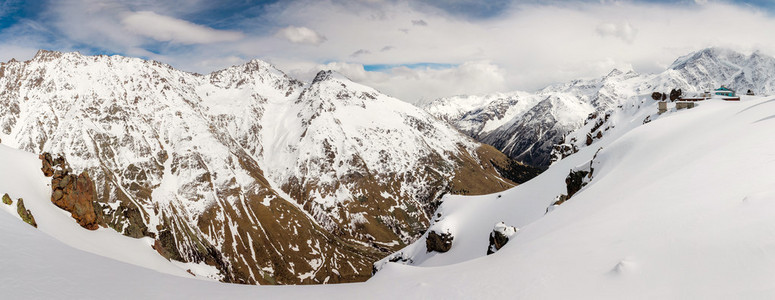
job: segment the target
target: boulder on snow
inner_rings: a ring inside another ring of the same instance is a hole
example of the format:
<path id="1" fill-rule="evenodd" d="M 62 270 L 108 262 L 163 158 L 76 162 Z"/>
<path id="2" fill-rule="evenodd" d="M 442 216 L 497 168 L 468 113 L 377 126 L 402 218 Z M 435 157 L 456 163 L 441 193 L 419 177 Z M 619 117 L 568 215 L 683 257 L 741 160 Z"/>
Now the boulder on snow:
<path id="1" fill-rule="evenodd" d="M 487 251 L 487 255 L 493 254 L 503 247 L 508 242 L 511 237 L 517 233 L 519 229 L 515 227 L 511 226 L 507 226 L 504 222 L 500 222 L 494 225 L 493 231 L 489 234 L 489 246 Z"/>
<path id="2" fill-rule="evenodd" d="M 436 252 L 444 253 L 450 250 L 452 245 L 453 238 L 452 234 L 448 232 L 439 234 L 432 230 L 428 232 L 426 240 L 426 248 L 427 252 L 437 251 Z"/>
<path id="3" fill-rule="evenodd" d="M 590 174 L 588 171 L 580 170 L 575 171 L 571 170 L 565 181 L 566 182 L 567 198 L 568 199 L 570 198 L 577 192 L 586 184 L 584 181 L 584 177 Z"/>
<path id="4" fill-rule="evenodd" d="M 2 202 L 7 205 L 12 205 L 13 202 L 9 195 L 7 193 L 2 196 Z"/>
<path id="5" fill-rule="evenodd" d="M 671 101 L 673 101 L 678 100 L 682 95 L 682 90 L 680 89 L 671 89 L 669 97 Z"/>
<path id="6" fill-rule="evenodd" d="M 562 194 L 555 197 L 555 201 L 553 202 L 552 206 L 558 206 L 562 204 L 566 201 L 568 200 L 568 196 L 564 194 Z M 549 209 L 547 209 L 547 214 L 549 211 Z"/>
<path id="7" fill-rule="evenodd" d="M 37 225 L 34 217 L 32 214 L 25 206 L 22 198 L 19 198 L 17 202 L 17 212 L 24 222 L 25 222 L 37 228 Z"/>

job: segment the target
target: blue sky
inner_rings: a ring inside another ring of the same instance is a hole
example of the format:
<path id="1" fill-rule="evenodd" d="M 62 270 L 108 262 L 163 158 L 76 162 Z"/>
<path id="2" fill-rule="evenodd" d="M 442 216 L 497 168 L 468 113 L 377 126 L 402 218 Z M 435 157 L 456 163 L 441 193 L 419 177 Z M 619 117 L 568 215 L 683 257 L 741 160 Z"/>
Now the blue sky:
<path id="1" fill-rule="evenodd" d="M 538 89 L 548 84 L 582 77 L 601 76 L 616 68 L 647 72 L 660 72 L 679 56 L 709 46 L 722 46 L 745 52 L 759 50 L 767 54 L 775 54 L 775 42 L 769 37 L 775 30 L 775 1 L 763 0 L 735 1 L 694 0 L 675 1 L 657 0 L 585 0 L 571 1 L 549 0 L 496 0 L 484 1 L 462 0 L 286 0 L 282 1 L 136 0 L 39 0 L 33 1 L 7 0 L 0 2 L 0 60 L 32 58 L 37 49 L 80 52 L 84 54 L 117 54 L 158 60 L 187 71 L 205 73 L 257 58 L 268 61 L 293 76 L 308 80 L 320 69 L 334 69 L 355 80 L 411 102 L 456 94 Z"/>

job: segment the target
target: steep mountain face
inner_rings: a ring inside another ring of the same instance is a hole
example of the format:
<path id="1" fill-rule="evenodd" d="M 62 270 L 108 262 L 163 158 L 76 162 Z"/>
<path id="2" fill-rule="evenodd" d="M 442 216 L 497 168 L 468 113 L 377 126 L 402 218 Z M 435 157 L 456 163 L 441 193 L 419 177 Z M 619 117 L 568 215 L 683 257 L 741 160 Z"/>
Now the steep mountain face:
<path id="1" fill-rule="evenodd" d="M 522 167 L 491 147 L 477 143 L 419 109 L 330 72 L 321 72 L 311 84 L 303 83 L 258 60 L 206 75 L 182 72 L 157 62 L 117 56 L 83 56 L 79 54 L 40 51 L 32 61 L 11 61 L 0 66 L 0 138 L 3 144 L 34 153 L 47 152 L 62 155 L 75 174 L 87 171 L 96 188 L 98 202 L 108 226 L 130 237 L 154 237 L 154 249 L 169 259 L 215 265 L 223 281 L 268 284 L 325 283 L 365 280 L 370 274 L 373 261 L 417 238 L 429 223 L 429 216 L 444 193 L 481 194 L 503 190 L 515 185 L 506 175 L 519 181 Z"/>
<path id="2" fill-rule="evenodd" d="M 521 92 L 503 93 L 480 96 L 460 96 L 437 99 L 425 105 L 424 109 L 439 118 L 448 122 L 475 139 L 494 146 L 511 157 L 531 165 L 546 166 L 550 165 L 553 145 L 564 143 L 564 136 L 583 125 L 589 116 L 594 113 L 602 116 L 619 106 L 628 98 L 638 96 L 646 98 L 653 92 L 667 92 L 678 87 L 686 94 L 697 93 L 724 85 L 745 94 L 749 89 L 757 94 L 775 94 L 775 58 L 756 52 L 750 55 L 745 55 L 729 50 L 717 48 L 709 48 L 687 55 L 676 60 L 668 70 L 658 74 L 640 74 L 615 70 L 603 77 L 589 80 L 578 80 L 563 84 L 553 85 L 534 93 Z"/>
<path id="3" fill-rule="evenodd" d="M 745 94 L 749 89 L 757 94 L 771 94 L 775 89 L 775 58 L 763 54 L 757 51 L 750 55 L 746 55 L 722 48 L 708 48 L 677 59 L 668 70 L 678 72 L 683 79 L 690 85 L 697 86 L 698 88 L 711 89 L 718 88 L 721 84 Z"/>

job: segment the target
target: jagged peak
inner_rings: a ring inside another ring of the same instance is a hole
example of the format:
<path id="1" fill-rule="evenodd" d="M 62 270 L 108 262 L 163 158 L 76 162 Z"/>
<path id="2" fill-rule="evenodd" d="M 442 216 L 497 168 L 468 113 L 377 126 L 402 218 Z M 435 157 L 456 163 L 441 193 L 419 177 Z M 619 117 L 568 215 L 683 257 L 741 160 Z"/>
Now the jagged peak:
<path id="1" fill-rule="evenodd" d="M 332 71 L 330 70 L 322 70 L 318 72 L 312 82 L 313 84 L 319 82 L 321 82 L 327 80 L 331 77 Z"/>
<path id="2" fill-rule="evenodd" d="M 615 68 L 611 70 L 605 77 L 613 77 L 621 75 L 626 73 L 624 71 L 617 69 L 619 68 Z"/>
<path id="3" fill-rule="evenodd" d="M 331 70 L 320 70 L 316 75 L 311 84 L 319 83 L 331 80 L 335 80 L 346 83 L 350 83 L 354 81 L 348 78 L 344 75 L 338 72 Z"/>
<path id="4" fill-rule="evenodd" d="M 209 74 L 211 76 L 216 76 L 225 72 L 251 73 L 260 72 L 274 73 L 279 75 L 282 77 L 289 77 L 284 72 L 270 63 L 260 59 L 254 58 L 244 63 L 235 65 L 222 69 L 214 71 Z"/>
<path id="5" fill-rule="evenodd" d="M 176 69 L 170 65 L 159 61 L 115 54 L 111 55 L 102 54 L 96 55 L 85 55 L 77 51 L 68 52 L 40 49 L 31 60 L 25 61 L 26 62 L 48 62 L 56 60 L 77 61 L 90 62 L 88 61 L 99 62 L 103 62 L 107 61 L 116 62 L 134 62 L 167 69 L 175 70 L 186 73 L 191 73 L 189 72 L 181 71 Z M 14 60 L 8 61 L 13 63 Z"/>
<path id="6" fill-rule="evenodd" d="M 63 52 L 51 50 L 41 49 L 39 49 L 36 54 L 35 53 L 34 59 L 52 56 L 56 56 L 58 57 L 62 55 L 64 53 Z"/>
<path id="7" fill-rule="evenodd" d="M 280 70 L 273 65 L 265 61 L 260 59 L 254 58 L 245 63 L 239 66 L 246 68 L 245 69 L 255 70 L 259 70 L 263 68 L 271 70 Z"/>
<path id="8" fill-rule="evenodd" d="M 312 82 L 311 81 L 310 87 L 332 86 L 352 91 L 356 91 L 372 93 L 382 93 L 373 88 L 356 82 L 350 79 L 344 75 L 338 72 L 331 70 L 320 70 L 316 75 Z"/>
<path id="9" fill-rule="evenodd" d="M 39 49 L 31 60 L 32 61 L 46 62 L 61 58 L 66 55 L 83 56 L 78 52 L 63 52 L 43 49 Z"/>
<path id="10" fill-rule="evenodd" d="M 734 56 L 746 57 L 743 54 L 731 49 L 722 47 L 709 47 L 688 54 L 680 57 L 674 61 L 668 69 L 679 69 L 694 61 L 698 60 L 704 57 L 710 59 L 715 60 L 724 59 L 728 59 Z"/>

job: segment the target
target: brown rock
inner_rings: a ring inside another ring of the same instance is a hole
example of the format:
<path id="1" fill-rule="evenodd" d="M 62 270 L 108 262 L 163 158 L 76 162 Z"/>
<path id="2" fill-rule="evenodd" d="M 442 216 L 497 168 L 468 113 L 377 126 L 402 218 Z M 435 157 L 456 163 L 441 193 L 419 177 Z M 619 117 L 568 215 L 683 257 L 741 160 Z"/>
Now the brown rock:
<path id="1" fill-rule="evenodd" d="M 453 237 L 450 233 L 443 233 L 439 234 L 431 230 L 428 234 L 426 241 L 426 251 L 429 252 L 434 251 L 442 253 L 449 251 L 451 249 Z"/>
<path id="2" fill-rule="evenodd" d="M 41 169 L 46 177 L 50 177 L 54 174 L 53 165 L 53 161 L 51 155 L 51 154 L 46 152 L 40 155 L 39 154 L 39 159 L 41 159 L 42 163 L 42 167 Z"/>
<path id="3" fill-rule="evenodd" d="M 24 222 L 25 222 L 37 228 L 37 225 L 35 220 L 31 212 L 27 209 L 26 208 L 23 202 L 23 199 L 19 198 L 17 202 L 17 212 Z"/>
<path id="4" fill-rule="evenodd" d="M 65 210 L 71 212 L 71 216 L 83 227 L 90 230 L 95 230 L 103 223 L 100 212 L 95 207 L 94 203 L 96 200 L 96 192 L 95 187 L 87 172 L 85 171 L 78 176 L 72 175 L 65 175 L 60 179 L 55 177 L 52 181 L 52 185 L 55 189 L 51 197 L 52 203 Z"/>
<path id="5" fill-rule="evenodd" d="M 9 195 L 7 193 L 2 196 L 2 202 L 7 205 L 12 205 L 13 202 Z"/>
<path id="6" fill-rule="evenodd" d="M 581 170 L 577 171 L 571 170 L 565 180 L 566 184 L 567 195 L 567 199 L 569 199 L 585 185 L 583 178 L 587 176 L 590 172 Z"/>
<path id="7" fill-rule="evenodd" d="M 63 198 L 63 194 L 62 190 L 58 190 L 60 189 L 56 190 L 55 190 L 52 195 L 52 202 L 55 202 Z"/>
<path id="8" fill-rule="evenodd" d="M 69 176 L 65 176 L 59 181 L 57 186 L 61 189 L 63 189 L 70 183 L 71 179 L 71 177 Z"/>
<path id="9" fill-rule="evenodd" d="M 155 240 L 153 247 L 159 254 L 168 259 L 171 259 L 179 261 L 184 261 L 180 254 L 176 246 L 174 235 L 168 230 L 164 230 L 159 232 L 159 239 Z"/>

